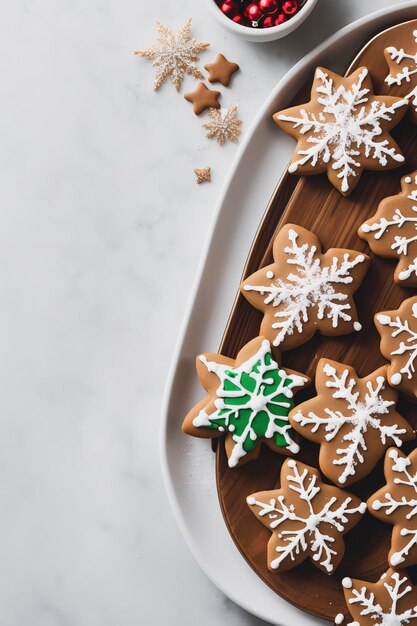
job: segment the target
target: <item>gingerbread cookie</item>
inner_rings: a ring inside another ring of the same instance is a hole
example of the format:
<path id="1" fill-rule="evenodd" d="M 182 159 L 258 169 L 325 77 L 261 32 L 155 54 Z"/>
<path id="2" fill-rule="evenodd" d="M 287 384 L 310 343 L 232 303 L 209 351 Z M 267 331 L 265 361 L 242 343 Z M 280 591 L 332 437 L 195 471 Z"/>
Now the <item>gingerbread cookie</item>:
<path id="1" fill-rule="evenodd" d="M 406 287 L 417 287 L 417 171 L 401 179 L 401 193 L 384 199 L 379 205 L 377 212 L 359 228 L 358 233 L 361 238 L 367 241 L 373 252 L 377 255 L 390 258 L 399 258 L 394 277 L 395 282 Z"/>
<path id="2" fill-rule="evenodd" d="M 260 332 L 276 346 L 283 350 L 291 349 L 308 341 L 318 329 L 323 335 L 341 335 L 360 330 L 361 326 L 358 321 L 353 295 L 361 283 L 368 268 L 369 257 L 354 250 L 340 249 L 331 249 L 323 254 L 317 236 L 300 226 L 287 224 L 279 232 L 274 242 L 273 249 L 274 263 L 263 268 L 247 278 L 240 287 L 242 293 L 253 306 L 264 313 Z"/>
<path id="3" fill-rule="evenodd" d="M 366 510 L 366 505 L 355 496 L 338 488 L 323 483 L 317 470 L 294 459 L 287 459 L 282 466 L 280 488 L 253 494 L 247 498 L 247 502 L 255 516 L 273 533 L 268 543 L 267 556 L 268 568 L 272 571 L 285 571 L 298 565 L 308 558 L 320 569 L 331 575 L 342 560 L 345 549 L 343 535 L 357 524 Z"/>
<path id="4" fill-rule="evenodd" d="M 342 580 L 347 607 L 354 621 L 346 626 L 406 626 L 410 624 L 415 625 L 417 618 L 417 589 L 412 585 L 408 575 L 390 569 L 383 574 L 378 582 L 374 583 L 353 579 L 347 577 Z"/>
<path id="5" fill-rule="evenodd" d="M 288 421 L 288 413 L 294 406 L 293 396 L 295 392 L 309 383 L 309 379 L 305 376 L 279 367 L 271 353 L 270 343 L 262 337 L 257 337 L 242 348 L 235 360 L 216 354 L 204 354 L 197 357 L 197 370 L 200 380 L 208 395 L 189 412 L 183 423 L 183 431 L 188 434 L 205 438 L 214 438 L 226 434 L 225 444 L 229 467 L 234 467 L 247 461 L 255 459 L 259 454 L 261 441 L 267 443 L 271 449 L 283 453 L 298 453 L 299 447 L 292 437 L 293 432 Z"/>
<path id="6" fill-rule="evenodd" d="M 407 421 L 395 410 L 398 393 L 387 384 L 387 366 L 382 367 L 365 378 L 360 379 L 353 368 L 344 364 L 320 358 L 316 373 L 316 382 L 317 396 L 301 404 L 290 412 L 290 424 L 304 437 L 320 445 L 319 465 L 322 473 L 335 483 L 348 485 L 363 478 L 373 469 L 388 447 L 392 445 L 401 446 L 403 442 L 414 438 L 414 431 Z"/>
<path id="7" fill-rule="evenodd" d="M 399 309 L 377 313 L 374 318 L 376 327 L 381 337 L 380 349 L 384 357 L 390 361 L 388 368 L 388 379 L 390 384 L 411 397 L 417 397 L 417 376 L 416 372 L 417 358 L 417 296 L 404 300 Z"/>
<path id="8" fill-rule="evenodd" d="M 273 119 L 285 132 L 297 140 L 297 146 L 288 172 L 303 174 L 318 174 L 326 172 L 330 182 L 344 195 L 351 193 L 358 183 L 363 169 L 379 170 L 396 168 L 405 160 L 397 144 L 388 132 L 400 121 L 407 109 L 407 100 L 391 96 L 374 95 L 372 83 L 368 70 L 363 66 L 347 77 L 342 77 L 319 66 L 316 70 L 311 92 L 311 99 L 308 103 L 292 107 L 274 114 Z"/>
<path id="9" fill-rule="evenodd" d="M 206 64 L 204 67 L 209 74 L 208 79 L 210 83 L 215 83 L 219 82 L 224 86 L 229 86 L 231 80 L 233 75 L 239 70 L 239 65 L 233 62 L 229 62 L 223 54 L 219 54 L 215 62 L 210 64 Z"/>
<path id="10" fill-rule="evenodd" d="M 193 104 L 195 114 L 199 115 L 207 109 L 211 108 L 220 109 L 220 104 L 218 100 L 221 94 L 219 91 L 212 90 L 208 89 L 204 83 L 200 83 L 195 90 L 184 95 L 185 99 Z"/>
<path id="11" fill-rule="evenodd" d="M 384 467 L 386 485 L 375 493 L 368 500 L 368 509 L 376 518 L 393 525 L 391 548 L 388 559 L 391 566 L 395 568 L 403 568 L 417 564 L 417 450 L 413 451 L 408 457 L 394 447 L 386 452 Z"/>
<path id="12" fill-rule="evenodd" d="M 417 30 L 410 27 L 408 32 L 401 31 L 401 40 L 398 44 L 387 47 L 384 51 L 384 55 L 389 68 L 389 72 L 385 79 L 386 84 L 391 87 L 390 92 L 397 96 L 401 96 L 409 101 L 411 105 L 409 109 L 410 115 L 414 122 L 417 122 Z M 395 37 L 395 31 L 393 31 L 393 37 Z"/>

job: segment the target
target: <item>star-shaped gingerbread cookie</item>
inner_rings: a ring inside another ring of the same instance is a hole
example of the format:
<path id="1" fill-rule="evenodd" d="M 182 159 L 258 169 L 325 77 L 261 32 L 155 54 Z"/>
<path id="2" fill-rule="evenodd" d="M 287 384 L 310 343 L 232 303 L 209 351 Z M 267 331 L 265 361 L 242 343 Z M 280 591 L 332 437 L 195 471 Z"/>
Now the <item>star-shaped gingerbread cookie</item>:
<path id="1" fill-rule="evenodd" d="M 384 470 L 386 485 L 373 494 L 367 503 L 369 512 L 382 521 L 393 525 L 391 548 L 388 558 L 390 565 L 396 569 L 408 567 L 417 564 L 417 450 L 414 450 L 408 457 L 396 448 L 390 448 L 386 453 L 384 465 Z"/>
<path id="2" fill-rule="evenodd" d="M 405 300 L 398 309 L 389 311 L 380 312 L 375 315 L 374 319 L 377 330 L 381 336 L 380 349 L 384 357 L 391 362 L 388 366 L 388 382 L 393 386 L 411 397 L 417 397 L 417 375 L 416 371 L 417 361 L 417 296 Z"/>
<path id="3" fill-rule="evenodd" d="M 342 77 L 319 66 L 316 70 L 311 92 L 311 99 L 308 103 L 292 107 L 274 114 L 273 119 L 285 132 L 297 140 L 297 145 L 289 169 L 290 173 L 309 174 L 318 174 L 326 172 L 330 182 L 344 195 L 351 193 L 358 183 L 363 169 L 379 170 L 396 168 L 405 160 L 397 144 L 388 132 L 400 121 L 407 109 L 407 100 L 391 96 L 375 95 L 367 67 L 362 67 L 347 77 Z"/>
<path id="4" fill-rule="evenodd" d="M 285 571 L 298 565 L 308 558 L 320 569 L 328 574 L 332 574 L 342 560 L 345 549 L 343 535 L 357 524 L 366 510 L 366 505 L 355 496 L 337 487 L 327 485 L 323 483 L 317 470 L 294 459 L 287 459 L 282 466 L 280 488 L 253 494 L 247 498 L 247 503 L 254 514 L 272 533 L 267 550 L 267 564 L 271 571 Z"/>
<path id="5" fill-rule="evenodd" d="M 394 281 L 406 287 L 417 287 L 417 171 L 401 179 L 401 193 L 395 196 L 388 197 L 381 201 L 374 216 L 361 225 L 358 231 L 359 236 L 367 242 L 374 253 L 379 256 L 399 259 L 394 275 Z"/>
<path id="6" fill-rule="evenodd" d="M 274 242 L 273 249 L 274 263 L 259 270 L 247 278 L 240 287 L 241 293 L 254 307 L 263 312 L 264 316 L 261 326 L 261 334 L 282 350 L 292 349 L 306 342 L 318 331 L 325 335 L 342 335 L 361 329 L 352 295 L 359 287 L 368 268 L 369 258 L 362 253 L 353 250 L 341 249 L 331 249 L 322 254 L 320 243 L 315 234 L 297 225 L 288 224 L 280 230 Z"/>
<path id="7" fill-rule="evenodd" d="M 209 74 L 208 79 L 210 83 L 215 83 L 219 82 L 224 86 L 229 86 L 231 80 L 233 75 L 239 70 L 239 65 L 233 62 L 229 62 L 223 54 L 219 54 L 215 62 L 210 64 L 206 64 L 204 67 Z"/>
<path id="8" fill-rule="evenodd" d="M 204 83 L 200 83 L 195 90 L 184 95 L 185 99 L 193 104 L 195 114 L 199 115 L 205 110 L 211 108 L 220 109 L 220 104 L 218 100 L 221 94 L 219 91 L 212 90 L 208 89 Z"/>
<path id="9" fill-rule="evenodd" d="M 401 27 L 400 39 L 394 28 L 392 34 L 393 39 L 392 44 L 384 50 L 384 54 L 389 70 L 389 72 L 385 78 L 385 82 L 390 88 L 390 93 L 407 99 L 410 103 L 409 113 L 412 120 L 417 124 L 417 29 L 413 28 L 411 23 L 406 33 Z"/>
<path id="10" fill-rule="evenodd" d="M 317 396 L 297 406 L 290 414 L 290 423 L 302 436 L 320 445 L 319 463 L 321 471 L 333 482 L 342 485 L 348 485 L 359 480 L 371 472 L 388 447 L 393 445 L 401 446 L 403 442 L 413 439 L 415 435 L 411 426 L 396 410 L 398 393 L 387 384 L 387 367 L 383 367 L 364 378 L 359 378 L 353 368 L 342 363 L 320 358 L 316 372 L 316 383 Z"/>
<path id="11" fill-rule="evenodd" d="M 234 467 L 247 461 L 256 459 L 259 454 L 261 442 L 265 442 L 272 450 L 286 454 L 298 452 L 299 447 L 293 438 L 293 432 L 288 421 L 288 413 L 294 406 L 294 393 L 309 383 L 309 379 L 295 372 L 280 367 L 272 356 L 270 343 L 262 337 L 257 337 L 242 348 L 235 360 L 216 354 L 205 354 L 197 356 L 197 373 L 208 395 L 191 410 L 183 422 L 183 432 L 194 436 L 206 438 L 215 438 L 226 434 L 225 445 L 229 466 Z"/>
<path id="12" fill-rule="evenodd" d="M 417 588 L 413 586 L 407 574 L 403 572 L 395 572 L 392 568 L 385 572 L 377 583 L 372 583 L 347 577 L 342 580 L 347 607 L 354 621 L 346 626 L 402 626 L 415 625 L 417 618 Z"/>

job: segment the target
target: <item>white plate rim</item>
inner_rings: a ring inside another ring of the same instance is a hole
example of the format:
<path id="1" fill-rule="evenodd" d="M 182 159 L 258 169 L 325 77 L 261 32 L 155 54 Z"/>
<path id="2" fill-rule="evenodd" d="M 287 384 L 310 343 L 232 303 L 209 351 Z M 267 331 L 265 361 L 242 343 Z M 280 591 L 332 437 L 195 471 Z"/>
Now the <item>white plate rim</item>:
<path id="1" fill-rule="evenodd" d="M 273 102 L 283 90 L 287 90 L 298 83 L 305 71 L 316 66 L 319 58 L 330 51 L 333 46 L 356 31 L 368 26 L 374 26 L 376 21 L 383 22 L 384 18 L 394 20 L 398 18 L 404 21 L 417 18 L 417 13 L 408 15 L 408 10 L 417 9 L 417 0 L 409 0 L 399 4 L 394 8 L 390 7 L 373 12 L 343 27 L 311 51 L 291 68 L 278 82 L 272 90 L 246 132 L 224 181 L 210 221 L 183 318 L 167 375 L 162 401 L 159 435 L 160 462 L 163 481 L 175 519 L 190 551 L 201 568 L 216 587 L 235 603 L 253 615 L 277 625 L 281 624 L 274 617 L 252 607 L 246 602 L 245 597 L 241 597 L 225 588 L 216 575 L 202 560 L 187 527 L 187 524 L 177 498 L 175 485 L 170 472 L 167 451 L 167 427 L 174 381 L 188 329 L 191 320 L 200 283 L 213 242 L 213 238 L 228 190 L 258 126 Z M 305 615 L 289 605 L 294 611 L 295 616 Z M 315 619 L 316 624 L 326 624 L 323 620 Z M 386 27 L 381 25 L 381 30 Z"/>

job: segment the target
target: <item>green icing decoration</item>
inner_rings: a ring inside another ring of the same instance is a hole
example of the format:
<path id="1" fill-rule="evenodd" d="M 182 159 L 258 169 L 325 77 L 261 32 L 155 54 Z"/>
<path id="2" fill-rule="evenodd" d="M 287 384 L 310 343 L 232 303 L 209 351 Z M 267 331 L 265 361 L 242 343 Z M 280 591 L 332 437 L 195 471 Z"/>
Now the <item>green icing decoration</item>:
<path id="1" fill-rule="evenodd" d="M 305 385 L 306 379 L 300 376 L 286 374 L 273 359 L 269 341 L 263 340 L 261 347 L 256 354 L 236 368 L 209 361 L 203 355 L 199 357 L 209 372 L 213 372 L 220 379 L 220 384 L 216 391 L 215 412 L 208 414 L 203 408 L 193 422 L 194 427 L 202 427 L 230 433 L 235 444 L 229 460 L 229 467 L 235 467 L 241 458 L 256 448 L 262 438 L 272 439 L 277 446 L 289 448 L 292 452 L 298 452 L 299 447 L 292 438 L 293 431 L 288 421 L 288 415 L 294 405 L 292 388 Z"/>

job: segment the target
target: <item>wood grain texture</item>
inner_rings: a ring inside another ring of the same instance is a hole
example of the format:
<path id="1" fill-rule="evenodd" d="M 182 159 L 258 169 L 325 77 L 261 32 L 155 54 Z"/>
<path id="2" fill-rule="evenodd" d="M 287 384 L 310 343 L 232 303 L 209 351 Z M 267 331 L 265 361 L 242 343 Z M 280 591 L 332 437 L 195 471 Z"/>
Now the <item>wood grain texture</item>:
<path id="1" fill-rule="evenodd" d="M 352 365 L 362 377 L 386 363 L 379 350 L 379 336 L 373 324 L 373 314 L 380 310 L 397 308 L 402 301 L 413 293 L 394 284 L 392 279 L 396 261 L 375 257 L 357 233 L 358 227 L 374 213 L 381 199 L 400 192 L 400 177 L 417 169 L 417 128 L 407 116 L 392 133 L 407 159 L 403 167 L 384 172 L 364 172 L 358 186 L 350 196 L 344 197 L 330 185 L 325 175 L 300 178 L 286 173 L 277 186 L 255 237 L 243 274 L 244 278 L 272 261 L 272 244 L 278 230 L 285 224 L 291 222 L 309 229 L 317 234 L 325 251 L 331 247 L 350 248 L 366 252 L 372 259 L 369 271 L 355 298 L 363 328 L 361 332 L 337 338 L 325 337 L 318 334 L 310 341 L 297 349 L 283 353 L 282 365 L 313 377 L 318 358 L 325 357 Z M 250 565 L 275 592 L 304 611 L 331 621 L 338 612 L 347 613 L 340 580 L 347 575 L 375 582 L 388 567 L 387 561 L 392 527 L 384 524 L 366 514 L 360 524 L 346 536 L 346 555 L 333 577 L 322 573 L 309 562 L 282 574 L 267 571 L 266 552 L 270 531 L 257 522 L 246 503 L 246 496 L 257 491 L 273 489 L 278 486 L 280 467 L 285 458 L 264 447 L 257 461 L 234 469 L 228 467 L 222 442 L 217 447 L 217 482 L 219 498 L 226 523 L 239 550 Z M 404 40 L 417 24 L 417 20 L 392 27 L 378 35 L 360 52 L 347 73 L 365 64 L 370 70 L 376 94 L 388 92 L 384 80 L 387 70 L 383 54 L 384 48 Z M 242 346 L 258 334 L 262 315 L 249 304 L 242 295 L 238 295 L 220 346 L 221 353 L 234 358 Z M 350 491 L 364 500 L 384 483 L 382 461 L 368 477 L 350 487 Z M 298 456 L 302 461 L 318 467 L 318 446 L 303 439 L 301 452 Z M 402 397 L 398 409 L 413 425 L 417 425 L 417 405 Z M 306 84 L 288 106 L 308 101 L 313 75 L 306 77 Z M 297 396 L 298 403 L 314 394 L 314 385 Z M 408 571 L 413 579 L 417 580 L 417 566 Z M 416 445 L 412 442 L 402 448 L 407 452 Z M 281 132 L 277 127 L 276 136 L 277 142 Z"/>

